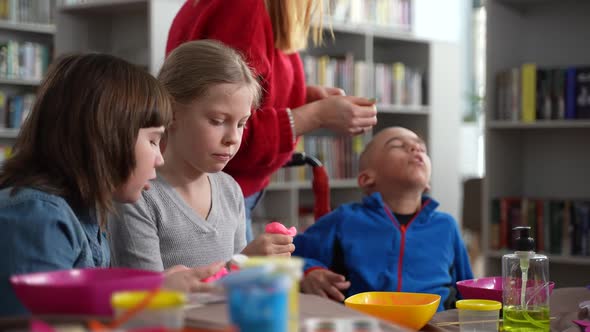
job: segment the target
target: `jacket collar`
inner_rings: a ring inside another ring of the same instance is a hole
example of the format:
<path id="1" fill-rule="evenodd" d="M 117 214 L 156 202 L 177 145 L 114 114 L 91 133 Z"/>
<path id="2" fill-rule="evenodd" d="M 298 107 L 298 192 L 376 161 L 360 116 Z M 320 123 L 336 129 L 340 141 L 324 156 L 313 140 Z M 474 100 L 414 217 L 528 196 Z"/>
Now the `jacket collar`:
<path id="1" fill-rule="evenodd" d="M 417 217 L 414 219 L 413 223 L 423 223 L 430 219 L 429 217 L 434 213 L 439 204 L 436 200 L 427 195 L 423 195 L 421 200 L 422 206 Z M 385 215 L 383 208 L 390 209 L 385 204 L 382 197 L 381 193 L 377 192 L 370 194 L 363 197 L 363 204 L 373 210 L 377 211 L 381 211 Z"/>

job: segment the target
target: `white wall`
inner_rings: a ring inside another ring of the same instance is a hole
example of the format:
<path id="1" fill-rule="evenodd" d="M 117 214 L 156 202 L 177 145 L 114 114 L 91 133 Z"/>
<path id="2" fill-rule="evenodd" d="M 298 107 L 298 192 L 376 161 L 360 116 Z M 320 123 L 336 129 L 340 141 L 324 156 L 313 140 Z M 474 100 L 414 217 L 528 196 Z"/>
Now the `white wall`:
<path id="1" fill-rule="evenodd" d="M 152 74 L 156 75 L 163 63 L 164 59 L 168 33 L 173 20 L 185 1 L 183 0 L 151 0 L 149 9 L 150 21 L 153 23 L 150 27 L 150 57 L 151 61 L 149 69 Z"/>
<path id="2" fill-rule="evenodd" d="M 460 149 L 461 101 L 461 88 L 462 66 L 460 59 L 460 51 L 456 43 L 444 42 L 433 42 L 431 48 L 431 59 L 430 63 L 431 77 L 429 98 L 431 107 L 430 120 L 430 156 L 432 160 L 432 197 L 440 203 L 440 210 L 449 213 L 459 221 L 462 200 L 461 185 L 460 159 L 461 153 Z"/>
<path id="3" fill-rule="evenodd" d="M 414 0 L 414 32 L 418 37 L 434 40 L 433 59 L 430 67 L 437 72 L 432 74 L 436 81 L 431 85 L 439 90 L 430 92 L 432 105 L 431 126 L 436 129 L 432 134 L 431 140 L 433 144 L 431 156 L 433 160 L 433 174 L 439 174 L 432 184 L 433 190 L 433 197 L 441 203 L 440 209 L 451 214 L 460 222 L 462 203 L 463 153 L 471 154 L 470 150 L 463 151 L 462 140 L 462 116 L 464 109 L 468 107 L 467 88 L 467 70 L 468 64 L 467 57 L 469 16 L 471 5 L 471 0 Z M 447 63 L 449 68 L 444 68 Z"/>
<path id="4" fill-rule="evenodd" d="M 471 4 L 471 0 L 414 0 L 414 31 L 417 36 L 437 40 L 458 43 L 463 43 L 467 19 L 464 15 L 466 6 Z"/>

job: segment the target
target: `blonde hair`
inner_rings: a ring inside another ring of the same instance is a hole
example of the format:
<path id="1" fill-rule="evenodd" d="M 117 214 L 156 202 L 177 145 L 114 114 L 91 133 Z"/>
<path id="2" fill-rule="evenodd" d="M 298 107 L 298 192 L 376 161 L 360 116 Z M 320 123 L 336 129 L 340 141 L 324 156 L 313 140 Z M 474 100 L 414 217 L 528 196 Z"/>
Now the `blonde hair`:
<path id="1" fill-rule="evenodd" d="M 266 8 L 270 17 L 273 29 L 275 47 L 286 53 L 292 53 L 306 48 L 310 31 L 312 32 L 312 38 L 314 45 L 318 45 L 322 43 L 323 21 L 323 0 L 265 0 Z M 313 15 L 318 16 L 318 24 L 312 28 L 311 23 Z"/>
<path id="2" fill-rule="evenodd" d="M 172 51 L 165 61 L 158 75 L 158 79 L 171 95 L 175 103 L 186 105 L 198 98 L 204 96 L 208 89 L 214 85 L 226 83 L 241 85 L 249 87 L 253 95 L 253 109 L 258 107 L 261 94 L 261 87 L 243 58 L 237 51 L 216 40 L 197 40 L 184 43 Z"/>

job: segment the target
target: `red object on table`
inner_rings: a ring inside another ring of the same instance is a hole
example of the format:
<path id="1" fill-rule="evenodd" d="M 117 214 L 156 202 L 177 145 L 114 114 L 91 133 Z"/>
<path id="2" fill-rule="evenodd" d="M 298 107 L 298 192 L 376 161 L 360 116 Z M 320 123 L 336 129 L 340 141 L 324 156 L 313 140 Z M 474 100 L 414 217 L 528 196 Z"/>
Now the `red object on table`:
<path id="1" fill-rule="evenodd" d="M 228 274 L 229 274 L 229 271 L 224 267 L 223 266 L 218 272 L 211 276 L 203 279 L 201 281 L 206 283 L 215 281 L 222 278 L 223 277 Z"/>

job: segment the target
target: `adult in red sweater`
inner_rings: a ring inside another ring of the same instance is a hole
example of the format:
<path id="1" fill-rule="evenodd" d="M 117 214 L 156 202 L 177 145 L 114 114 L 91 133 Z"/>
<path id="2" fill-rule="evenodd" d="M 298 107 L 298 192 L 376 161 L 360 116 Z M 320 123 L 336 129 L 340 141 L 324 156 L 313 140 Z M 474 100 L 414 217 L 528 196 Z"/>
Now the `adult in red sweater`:
<path id="1" fill-rule="evenodd" d="M 168 36 L 167 54 L 184 42 L 200 39 L 216 39 L 240 51 L 258 77 L 264 92 L 260 109 L 252 114 L 243 133 L 243 143 L 235 156 L 224 170 L 237 180 L 246 198 L 246 208 L 249 212 L 255 205 L 262 190 L 269 182 L 270 175 L 286 163 L 293 152 L 298 136 L 319 128 L 326 128 L 342 133 L 354 135 L 362 133 L 376 124 L 376 110 L 373 101 L 363 98 L 347 96 L 339 89 L 306 85 L 302 63 L 297 51 L 306 48 L 312 12 L 321 17 L 322 0 L 187 0 L 174 19 Z M 321 25 L 313 29 L 314 41 L 321 42 Z M 252 240 L 249 214 L 247 240 Z"/>

